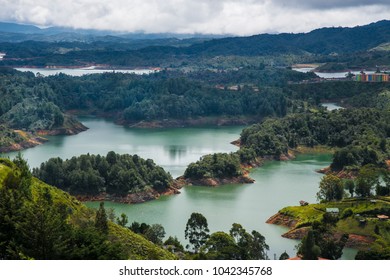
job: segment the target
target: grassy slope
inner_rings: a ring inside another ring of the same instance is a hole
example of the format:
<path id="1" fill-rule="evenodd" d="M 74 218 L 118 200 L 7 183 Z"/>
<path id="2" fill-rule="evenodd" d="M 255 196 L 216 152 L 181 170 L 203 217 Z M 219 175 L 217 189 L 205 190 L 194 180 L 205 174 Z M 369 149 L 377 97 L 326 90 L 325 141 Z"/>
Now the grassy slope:
<path id="1" fill-rule="evenodd" d="M 372 237 L 376 239 L 373 248 L 390 247 L 390 221 L 380 221 L 376 218 L 376 214 L 380 214 L 384 211 L 380 209 L 390 209 L 390 197 L 377 197 L 375 203 L 370 202 L 370 199 L 346 199 L 341 202 L 333 202 L 317 204 L 312 204 L 305 206 L 293 206 L 285 207 L 278 212 L 298 221 L 295 228 L 306 226 L 315 221 L 320 221 L 327 208 L 339 208 L 340 212 L 340 219 L 336 226 L 336 231 L 342 233 L 354 234 Z M 352 216 L 343 218 L 343 213 L 346 209 L 350 209 L 354 212 Z M 364 226 L 358 221 L 363 218 L 367 221 Z M 379 235 L 374 232 L 376 225 L 379 230 Z M 355 215 L 359 213 L 359 217 Z"/>
<path id="2" fill-rule="evenodd" d="M 130 230 L 113 223 L 109 223 L 109 239 L 115 241 L 119 241 L 123 247 L 124 245 L 129 255 L 129 259 L 175 259 L 176 257 L 169 252 L 157 246 L 139 235 L 134 233 Z M 50 186 L 35 178 L 34 177 L 32 185 L 32 190 L 33 199 L 36 199 L 39 192 L 38 190 L 42 188 L 47 188 L 52 196 L 54 204 L 64 204 L 73 210 L 69 222 L 76 223 L 81 220 L 87 221 L 93 219 L 95 215 L 93 211 L 89 209 L 75 198 L 67 193 L 54 187 Z M 0 162 L 0 188 L 2 187 L 4 179 L 11 170 L 9 161 L 5 160 Z"/>

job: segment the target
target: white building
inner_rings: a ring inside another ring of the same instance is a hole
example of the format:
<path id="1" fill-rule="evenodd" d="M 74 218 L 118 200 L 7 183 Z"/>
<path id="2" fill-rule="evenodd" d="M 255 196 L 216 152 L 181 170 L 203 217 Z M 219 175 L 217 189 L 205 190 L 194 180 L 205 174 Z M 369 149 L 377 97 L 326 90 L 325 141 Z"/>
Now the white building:
<path id="1" fill-rule="evenodd" d="M 6 54 L 5 53 L 1 53 L 0 51 L 0 60 L 4 59 L 3 58 Z"/>

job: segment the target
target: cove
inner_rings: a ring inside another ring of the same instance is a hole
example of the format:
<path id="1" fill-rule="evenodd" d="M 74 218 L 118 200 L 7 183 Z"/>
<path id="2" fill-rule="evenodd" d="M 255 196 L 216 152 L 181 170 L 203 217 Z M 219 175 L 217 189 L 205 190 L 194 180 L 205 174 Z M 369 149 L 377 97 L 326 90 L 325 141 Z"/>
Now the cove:
<path id="1" fill-rule="evenodd" d="M 321 175 L 314 170 L 329 166 L 332 156 L 328 154 L 316 154 L 314 155 L 299 155 L 295 160 L 266 162 L 264 166 L 251 170 L 251 177 L 257 181 L 253 184 L 220 186 L 216 188 L 197 186 L 184 187 L 179 195 L 161 197 L 160 199 L 141 204 L 129 205 L 109 202 L 105 203 L 106 208 L 113 208 L 118 216 L 124 212 L 129 218 L 129 222 L 137 221 L 151 224 L 158 223 L 163 225 L 167 235 L 177 236 L 185 245 L 184 232 L 186 223 L 192 212 L 202 213 L 208 220 L 210 231 L 229 231 L 233 223 L 241 223 L 248 231 L 256 230 L 265 236 L 266 242 L 270 247 L 269 258 L 273 259 L 275 254 L 277 258 L 285 251 L 291 256 L 295 255 L 294 246 L 299 242 L 280 237 L 287 229 L 280 226 L 265 224 L 266 220 L 280 209 L 289 205 L 297 205 L 299 200 L 303 200 L 314 203 Z M 35 167 L 52 157 L 70 158 L 85 153 L 105 155 L 110 150 L 120 153 L 137 154 L 142 157 L 152 159 L 175 177 L 182 175 L 187 165 L 204 155 L 219 152 L 235 152 L 238 148 L 229 142 L 238 139 L 243 127 L 206 127 L 151 129 L 127 128 L 116 125 L 111 121 L 98 118 L 84 117 L 78 119 L 90 129 L 75 136 L 48 136 L 49 142 L 33 148 L 22 151 L 23 156 L 28 160 L 30 167 Z M 346 249 L 342 258 L 353 258 L 357 250 Z M 85 204 L 90 207 L 98 207 L 99 203 L 89 202 Z M 18 153 L 9 153 L 5 155 L 13 157 Z"/>

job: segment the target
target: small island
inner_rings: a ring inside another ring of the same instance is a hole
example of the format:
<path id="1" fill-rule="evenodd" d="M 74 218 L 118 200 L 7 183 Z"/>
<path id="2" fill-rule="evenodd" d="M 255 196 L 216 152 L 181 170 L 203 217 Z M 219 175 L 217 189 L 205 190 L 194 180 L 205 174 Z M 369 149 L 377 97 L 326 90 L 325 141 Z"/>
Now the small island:
<path id="1" fill-rule="evenodd" d="M 163 195 L 177 194 L 182 185 L 172 179 L 171 175 L 155 164 L 153 160 L 149 159 L 145 160 L 137 155 L 120 155 L 110 151 L 106 156 L 86 154 L 66 160 L 59 158 L 52 158 L 43 164 L 38 168 L 33 168 L 33 175 L 45 182 L 49 184 L 57 187 L 75 196 L 82 201 L 111 201 L 130 204 L 133 203 L 139 203 L 155 199 Z"/>

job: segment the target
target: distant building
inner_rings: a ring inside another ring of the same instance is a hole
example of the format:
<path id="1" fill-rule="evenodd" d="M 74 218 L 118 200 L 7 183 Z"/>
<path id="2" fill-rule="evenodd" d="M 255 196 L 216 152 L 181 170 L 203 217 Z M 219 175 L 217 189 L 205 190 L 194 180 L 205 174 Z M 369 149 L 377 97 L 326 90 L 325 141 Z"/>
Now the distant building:
<path id="1" fill-rule="evenodd" d="M 329 213 L 334 215 L 338 215 L 339 213 L 339 208 L 326 208 L 326 213 Z"/>
<path id="2" fill-rule="evenodd" d="M 5 53 L 1 53 L 0 51 L 0 60 L 4 59 L 2 58 L 7 54 Z"/>
<path id="3" fill-rule="evenodd" d="M 305 201 L 301 200 L 299 202 L 301 206 L 305 206 L 309 205 L 309 203 Z"/>
<path id="4" fill-rule="evenodd" d="M 388 220 L 389 218 L 389 216 L 385 215 L 381 214 L 383 215 L 377 215 L 377 218 L 380 220 Z"/>
<path id="5" fill-rule="evenodd" d="M 355 81 L 364 82 L 389 82 L 389 74 L 381 73 L 366 74 L 363 72 L 359 73 L 361 74 L 356 74 L 354 79 Z"/>
<path id="6" fill-rule="evenodd" d="M 291 258 L 286 259 L 288 260 L 302 260 L 302 256 L 299 255 Z M 318 257 L 318 260 L 329 260 L 329 259 Z"/>

